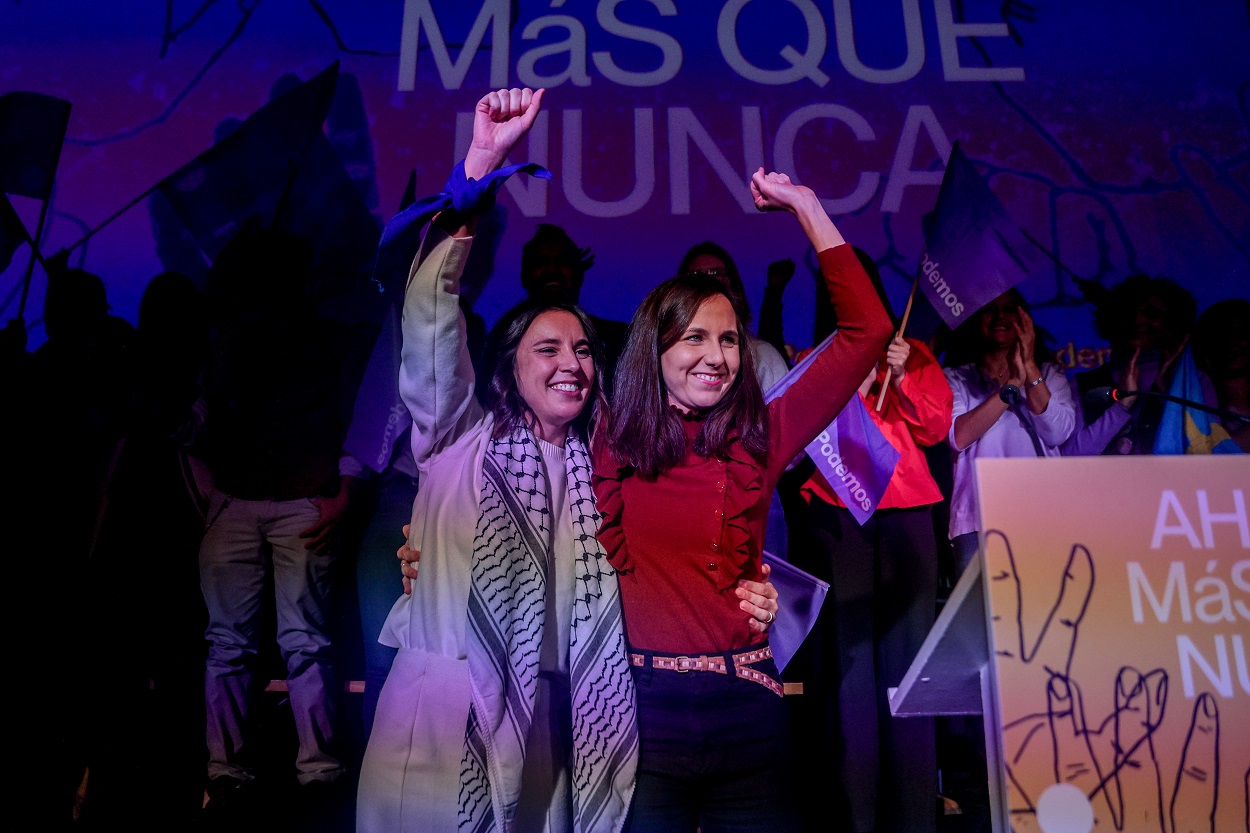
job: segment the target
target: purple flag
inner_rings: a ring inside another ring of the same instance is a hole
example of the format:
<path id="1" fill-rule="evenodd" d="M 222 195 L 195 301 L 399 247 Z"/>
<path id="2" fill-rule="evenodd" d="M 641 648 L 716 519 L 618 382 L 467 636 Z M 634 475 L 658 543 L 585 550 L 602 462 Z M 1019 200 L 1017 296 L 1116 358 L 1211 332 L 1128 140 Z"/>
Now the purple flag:
<path id="1" fill-rule="evenodd" d="M 763 561 L 770 565 L 771 571 L 769 579 L 777 588 L 780 610 L 768 634 L 778 672 L 782 672 L 814 626 L 829 589 L 828 584 L 767 551 L 763 552 Z"/>
<path id="2" fill-rule="evenodd" d="M 892 477 L 900 455 L 880 431 L 858 395 L 853 395 L 847 405 L 823 432 L 807 446 L 806 452 L 846 507 L 861 525 L 873 514 Z M 766 401 L 770 401 L 785 392 L 831 342 L 832 334 L 765 394 Z"/>
<path id="3" fill-rule="evenodd" d="M 50 196 L 69 118 L 71 103 L 51 96 L 28 92 L 12 92 L 0 97 L 0 192 L 47 201 Z"/>
<path id="4" fill-rule="evenodd" d="M 808 445 L 807 452 L 820 472 L 861 526 L 875 511 L 891 479 L 900 455 L 882 434 L 865 407 L 861 397 L 855 395 L 827 429 Z"/>
<path id="5" fill-rule="evenodd" d="M 321 129 L 333 98 L 338 72 L 337 62 L 317 76 L 268 102 L 239 125 L 235 131 L 165 179 L 157 186 L 205 254 L 213 259 L 247 220 L 258 220 L 262 226 L 273 226 L 296 181 L 301 160 L 315 140 L 326 141 Z"/>
<path id="6" fill-rule="evenodd" d="M 1034 250 L 956 142 L 946 168 L 918 272 L 919 285 L 930 303 L 947 325 L 954 329 L 980 308 L 1026 277 L 1033 268 Z"/>
<path id="7" fill-rule="evenodd" d="M 373 302 L 375 293 L 357 291 L 369 281 L 383 224 L 369 210 L 328 138 L 316 131 L 304 151 L 273 225 L 291 232 L 314 246 L 313 297 L 320 299 L 333 298 L 334 303 L 329 312 L 341 321 L 378 320 L 378 309 L 360 308 L 362 301 Z"/>

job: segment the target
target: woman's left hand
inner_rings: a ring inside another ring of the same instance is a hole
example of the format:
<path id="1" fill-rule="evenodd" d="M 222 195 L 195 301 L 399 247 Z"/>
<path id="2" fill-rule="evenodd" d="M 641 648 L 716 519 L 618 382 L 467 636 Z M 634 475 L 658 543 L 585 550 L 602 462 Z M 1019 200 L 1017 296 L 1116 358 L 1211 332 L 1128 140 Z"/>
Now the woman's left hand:
<path id="1" fill-rule="evenodd" d="M 760 567 L 764 582 L 739 580 L 735 592 L 740 599 L 739 608 L 749 615 L 748 624 L 752 630 L 763 634 L 767 632 L 775 620 L 779 609 L 777 589 L 768 579 L 772 568 L 766 563 Z"/>
<path id="2" fill-rule="evenodd" d="M 891 374 L 891 381 L 892 385 L 898 385 L 906 374 L 906 364 L 910 354 L 910 345 L 901 335 L 895 335 L 887 347 L 886 354 L 886 362 Z"/>
<path id="3" fill-rule="evenodd" d="M 1019 388 L 1023 393 L 1024 385 L 1029 379 L 1028 363 L 1023 352 L 1020 340 L 1009 349 L 1007 377 L 1003 382 L 1004 386 L 1009 384 Z"/>

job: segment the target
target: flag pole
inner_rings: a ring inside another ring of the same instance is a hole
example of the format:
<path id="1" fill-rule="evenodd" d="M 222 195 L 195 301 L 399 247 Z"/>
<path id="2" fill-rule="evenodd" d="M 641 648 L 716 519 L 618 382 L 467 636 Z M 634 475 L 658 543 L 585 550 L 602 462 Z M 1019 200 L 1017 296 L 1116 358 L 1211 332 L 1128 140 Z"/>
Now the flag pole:
<path id="1" fill-rule="evenodd" d="M 24 320 L 24 313 L 33 272 L 33 264 L 37 261 L 47 274 L 48 270 L 48 264 L 42 255 L 36 242 L 40 235 L 37 233 L 35 239 L 32 239 L 24 224 L 22 224 L 19 217 L 19 224 L 22 230 L 23 237 L 31 249 L 32 256 L 28 265 L 22 286 L 22 291 L 17 318 Z M 39 229 L 42 229 L 46 214 L 47 202 L 44 201 L 39 220 Z"/>
<path id="2" fill-rule="evenodd" d="M 37 243 L 41 238 L 47 214 L 49 200 L 44 198 L 41 202 L 41 209 L 37 223 L 36 233 L 32 239 L 23 224 L 23 231 L 31 248 L 31 254 L 24 277 L 22 290 L 17 317 L 24 320 L 24 312 L 32 279 L 36 259 L 47 272 L 47 266 L 39 251 Z"/>
<path id="3" fill-rule="evenodd" d="M 919 284 L 919 276 L 917 276 L 912 288 L 896 337 L 902 337 L 906 327 Z M 879 393 L 875 407 L 875 411 L 880 412 L 882 408 L 891 377 L 892 373 L 892 369 L 887 365 L 886 375 Z"/>
<path id="4" fill-rule="evenodd" d="M 1023 237 L 1035 247 L 1064 272 L 1071 276 L 1074 280 L 1081 281 L 1088 280 L 1083 278 L 1062 262 L 1054 253 L 1049 250 L 1030 234 L 1021 227 L 1019 230 Z"/>
<path id="5" fill-rule="evenodd" d="M 93 236 L 158 189 L 164 180 L 162 179 L 118 210 L 98 226 L 90 230 L 79 240 L 62 251 L 70 252 L 79 247 Z"/>

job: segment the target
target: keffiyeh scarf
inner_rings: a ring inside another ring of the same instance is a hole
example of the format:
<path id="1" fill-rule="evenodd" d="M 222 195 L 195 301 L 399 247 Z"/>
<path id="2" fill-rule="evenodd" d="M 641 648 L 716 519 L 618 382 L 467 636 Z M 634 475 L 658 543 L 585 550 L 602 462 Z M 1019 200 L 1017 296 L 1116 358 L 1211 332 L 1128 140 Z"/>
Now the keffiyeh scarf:
<path id="1" fill-rule="evenodd" d="M 530 432 L 521 429 L 509 437 L 491 441 L 483 463 L 481 510 L 476 531 L 468 610 L 468 658 L 472 696 L 461 769 L 459 828 L 467 833 L 510 830 L 518 806 L 526 740 L 532 722 L 545 617 L 547 558 L 552 540 L 549 488 L 539 447 Z M 584 441 L 570 433 L 565 446 L 565 462 L 576 549 L 576 585 L 569 660 L 574 745 L 572 771 L 574 830 L 580 833 L 610 833 L 624 816 L 636 769 L 638 752 L 634 691 L 628 661 L 616 575 L 595 535 L 600 520 L 591 488 L 591 461 Z"/>

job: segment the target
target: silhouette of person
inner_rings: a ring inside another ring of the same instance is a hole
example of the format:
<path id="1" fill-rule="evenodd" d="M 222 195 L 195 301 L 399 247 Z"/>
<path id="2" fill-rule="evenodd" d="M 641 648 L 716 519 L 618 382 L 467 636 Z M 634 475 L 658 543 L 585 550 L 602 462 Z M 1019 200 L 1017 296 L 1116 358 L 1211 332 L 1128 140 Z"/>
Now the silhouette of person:
<path id="1" fill-rule="evenodd" d="M 1100 367 L 1076 374 L 1072 383 L 1074 404 L 1077 411 L 1077 429 L 1062 447 L 1063 455 L 1135 455 L 1152 453 L 1164 401 L 1156 397 L 1138 396 L 1115 403 L 1109 400 L 1085 402 L 1087 392 L 1099 387 L 1115 387 L 1126 390 L 1144 389 L 1167 393 L 1174 363 L 1185 346 L 1195 321 L 1196 305 L 1192 294 L 1170 279 L 1135 274 L 1109 289 L 1089 287 L 1086 292 L 1094 303 L 1094 329 L 1111 344 L 1111 359 Z M 1215 391 L 1205 374 L 1200 379 L 1206 404 L 1215 405 Z"/>
<path id="2" fill-rule="evenodd" d="M 579 248 L 563 228 L 550 223 L 540 223 L 531 239 L 523 245 L 521 265 L 521 283 L 530 300 L 555 301 L 578 304 L 586 273 L 594 264 L 594 256 L 589 248 Z M 627 327 L 626 322 L 602 318 L 588 313 L 597 331 L 604 351 L 606 363 L 604 382 L 605 391 L 610 395 L 615 373 L 616 361 L 624 345 Z"/>
<path id="3" fill-rule="evenodd" d="M 351 415 L 363 344 L 350 327 L 323 318 L 309 297 L 308 283 L 312 270 L 312 248 L 286 231 L 244 230 L 226 246 L 213 265 L 208 290 L 223 315 L 220 336 L 205 379 L 203 452 L 215 484 L 199 559 L 201 584 L 208 613 L 206 690 L 209 806 L 229 807 L 235 797 L 246 794 L 255 778 L 255 761 L 249 758 L 249 713 L 267 606 L 272 603 L 298 740 L 296 776 L 300 786 L 332 784 L 344 775 L 337 701 L 340 687 L 334 663 L 329 606 L 341 562 L 337 526 L 347 508 L 348 478 L 338 471 L 342 442 Z"/>
<path id="4" fill-rule="evenodd" d="M 64 559 L 49 556 L 51 541 L 77 555 L 75 565 L 83 566 L 91 545 L 100 487 L 120 431 L 127 393 L 129 346 L 135 332 L 127 322 L 110 315 L 104 281 L 96 274 L 66 267 L 66 256 L 51 258 L 42 318 L 48 340 L 23 362 L 25 370 L 6 380 L 11 396 L 5 401 L 7 432 L 6 541 L 15 557 L 9 561 L 9 579 L 22 595 L 24 604 L 13 605 L 8 631 L 13 636 L 12 665 L 34 684 L 18 692 L 20 720 L 13 730 L 14 752 L 23 763 L 13 786 L 13 817 L 23 818 L 32 829 L 59 830 L 72 816 L 77 790 L 85 773 L 87 740 L 83 722 L 66 717 L 81 714 L 89 668 L 66 657 L 85 654 L 84 636 L 92 633 L 87 607 L 65 591 Z"/>
<path id="5" fill-rule="evenodd" d="M 122 433 L 112 452 L 88 566 L 94 591 L 88 596 L 92 622 L 111 633 L 128 634 L 126 639 L 97 641 L 87 653 L 90 694 L 86 702 L 89 776 L 82 816 L 93 824 L 157 830 L 188 821 L 199 809 L 202 797 L 203 735 L 204 606 L 199 586 L 197 561 L 208 488 L 203 467 L 188 449 L 200 416 L 195 408 L 209 348 L 209 329 L 201 292 L 186 275 L 169 272 L 156 276 L 146 287 L 140 305 Z"/>

